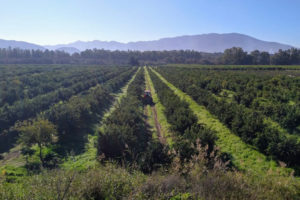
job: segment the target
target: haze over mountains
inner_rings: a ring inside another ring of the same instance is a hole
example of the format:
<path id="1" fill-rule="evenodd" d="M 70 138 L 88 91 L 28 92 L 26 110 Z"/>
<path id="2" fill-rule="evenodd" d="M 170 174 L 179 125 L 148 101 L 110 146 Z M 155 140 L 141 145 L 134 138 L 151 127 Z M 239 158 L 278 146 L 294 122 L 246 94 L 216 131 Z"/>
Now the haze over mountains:
<path id="1" fill-rule="evenodd" d="M 24 49 L 39 49 L 43 50 L 47 49 L 52 50 L 61 50 L 69 53 L 73 53 L 95 48 L 99 49 L 112 50 L 135 50 L 144 51 L 153 50 L 157 51 L 168 50 L 192 50 L 211 53 L 218 52 L 222 52 L 226 49 L 233 47 L 240 47 L 249 52 L 255 50 L 266 51 L 270 53 L 276 52 L 280 49 L 285 50 L 292 48 L 292 46 L 275 42 L 271 42 L 263 41 L 243 34 L 233 33 L 221 34 L 213 33 L 206 34 L 186 36 L 182 36 L 169 38 L 165 38 L 157 40 L 149 41 L 143 41 L 124 43 L 113 41 L 101 41 L 97 40 L 84 42 L 85 41 L 77 41 L 72 43 L 55 45 L 42 46 L 34 44 L 23 42 L 14 41 L 0 40 L 0 48 L 16 47 Z"/>
<path id="2" fill-rule="evenodd" d="M 13 48 L 30 49 L 39 50 L 37 49 L 42 50 L 46 50 L 46 48 L 42 46 L 26 42 L 20 41 L 10 40 L 6 40 L 0 39 L 0 48 L 9 48 L 9 47 Z"/>

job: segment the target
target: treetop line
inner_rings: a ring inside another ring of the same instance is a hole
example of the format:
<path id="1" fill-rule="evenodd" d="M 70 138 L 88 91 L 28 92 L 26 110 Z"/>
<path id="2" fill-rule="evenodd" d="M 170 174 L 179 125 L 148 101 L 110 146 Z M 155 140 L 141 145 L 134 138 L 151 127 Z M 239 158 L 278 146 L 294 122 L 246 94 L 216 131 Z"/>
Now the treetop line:
<path id="1" fill-rule="evenodd" d="M 158 51 L 112 51 L 100 49 L 90 49 L 77 53 L 71 55 L 63 51 L 35 50 L 27 50 L 15 48 L 0 49 L 0 64 L 90 64 L 113 65 L 131 65 L 133 66 L 151 64 L 168 64 L 172 63 L 185 64 L 209 64 L 213 65 L 216 64 L 223 65 L 221 64 L 240 65 L 300 65 L 300 50 L 294 48 L 286 50 L 280 50 L 273 54 L 266 52 L 261 52 L 257 50 L 251 52 L 247 52 L 238 47 L 232 47 L 234 48 L 227 49 L 222 53 L 207 53 L 188 50 Z"/>

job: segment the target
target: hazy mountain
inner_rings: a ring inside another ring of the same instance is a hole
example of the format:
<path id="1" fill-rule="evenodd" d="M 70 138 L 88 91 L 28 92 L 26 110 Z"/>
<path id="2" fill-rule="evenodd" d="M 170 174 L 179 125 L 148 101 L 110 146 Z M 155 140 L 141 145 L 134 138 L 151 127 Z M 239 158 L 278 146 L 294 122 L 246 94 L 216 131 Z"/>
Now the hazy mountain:
<path id="1" fill-rule="evenodd" d="M 246 35 L 236 33 L 220 34 L 213 33 L 209 34 L 206 34 L 176 37 L 159 39 L 159 40 L 123 43 L 112 41 L 109 42 L 96 40 L 87 42 L 79 41 L 72 43 L 59 45 L 49 46 L 44 47 L 51 49 L 55 49 L 63 47 L 72 47 L 76 48 L 81 51 L 88 49 L 94 49 L 92 48 L 111 50 L 138 50 L 142 51 L 151 50 L 192 50 L 204 52 L 223 52 L 225 49 L 233 47 L 241 47 L 247 51 L 252 51 L 257 49 L 261 51 L 266 51 L 271 53 L 276 52 L 280 49 L 286 50 L 293 47 L 289 45 L 272 42 L 263 41 Z"/>
<path id="2" fill-rule="evenodd" d="M 62 51 L 66 52 L 70 54 L 76 53 L 80 53 L 80 50 L 76 49 L 78 48 L 70 47 L 61 47 L 54 50 Z"/>
<path id="3" fill-rule="evenodd" d="M 71 43 L 67 44 L 51 45 L 45 46 L 45 48 L 52 50 L 58 49 L 64 47 L 73 47 L 81 51 L 83 51 L 87 49 L 92 49 L 96 48 L 98 49 L 117 50 L 128 50 L 127 45 L 124 43 L 117 42 L 113 41 L 109 42 L 103 41 L 96 40 L 92 41 L 88 41 L 86 42 L 82 41 L 78 41 Z"/>
<path id="4" fill-rule="evenodd" d="M 31 43 L 20 41 L 10 40 L 6 40 L 0 39 L 0 48 L 9 48 L 9 47 L 13 48 L 28 49 L 32 49 L 37 50 L 37 49 L 41 50 L 45 50 L 46 49 L 42 46 Z"/>
<path id="5" fill-rule="evenodd" d="M 67 52 L 72 54 L 73 53 L 95 48 L 99 49 L 114 50 L 138 50 L 140 51 L 155 50 L 159 51 L 164 50 L 192 50 L 211 53 L 214 52 L 223 52 L 225 49 L 233 47 L 242 47 L 246 51 L 252 51 L 257 49 L 261 51 L 266 51 L 271 53 L 276 52 L 280 49 L 286 50 L 287 49 L 292 48 L 292 46 L 280 43 L 263 41 L 246 35 L 236 33 L 220 34 L 212 33 L 210 34 L 206 34 L 165 38 L 157 40 L 149 41 L 143 41 L 124 43 L 112 41 L 101 41 L 97 40 L 84 42 L 85 41 L 77 41 L 72 43 L 55 45 L 42 46 L 26 42 L 10 40 L 0 40 L 0 48 L 9 48 L 7 47 L 26 49 L 38 49 L 43 50 L 47 49 L 52 50 L 59 50 Z"/>

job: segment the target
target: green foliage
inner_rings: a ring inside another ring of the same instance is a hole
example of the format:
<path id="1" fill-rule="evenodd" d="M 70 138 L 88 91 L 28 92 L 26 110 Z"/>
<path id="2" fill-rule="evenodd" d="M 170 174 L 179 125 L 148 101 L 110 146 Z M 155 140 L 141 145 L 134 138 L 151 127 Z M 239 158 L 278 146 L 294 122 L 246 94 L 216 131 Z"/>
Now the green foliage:
<path id="1" fill-rule="evenodd" d="M 146 85 L 151 91 L 151 95 L 153 100 L 153 104 L 154 104 L 157 110 L 157 118 L 161 126 L 161 131 L 163 135 L 164 138 L 166 138 L 166 141 L 169 146 L 172 146 L 173 142 L 173 135 L 170 128 L 171 126 L 168 122 L 164 114 L 165 107 L 162 105 L 159 99 L 156 91 L 153 85 L 153 83 L 150 77 L 147 66 L 146 68 L 145 66 L 145 73 Z M 149 107 L 150 109 L 150 106 Z"/>
<path id="2" fill-rule="evenodd" d="M 207 150 L 209 154 L 214 148 L 215 140 L 217 139 L 215 133 L 202 125 L 198 124 L 197 118 L 190 109 L 188 103 L 182 100 L 164 83 L 155 75 L 150 71 L 150 75 L 160 101 L 164 107 L 164 113 L 170 126 L 171 131 L 175 133 L 176 137 L 173 145 L 176 151 L 180 153 L 181 162 L 191 158 L 193 154 L 198 152 L 191 146 L 196 145 L 197 140 L 198 142 L 199 140 L 202 146 L 208 146 Z"/>
<path id="3" fill-rule="evenodd" d="M 47 157 L 44 157 L 42 153 L 44 147 L 46 147 L 53 143 L 56 139 L 57 133 L 56 127 L 50 122 L 47 120 L 42 119 L 38 119 L 31 122 L 26 121 L 16 128 L 21 132 L 20 136 L 19 141 L 25 148 L 29 148 L 33 146 L 33 145 L 37 145 L 39 149 L 39 157 L 42 164 L 44 167 L 46 160 L 47 162 Z M 23 153 L 29 153 L 28 151 L 24 152 L 23 150 Z"/>
<path id="4" fill-rule="evenodd" d="M 222 55 L 222 60 L 224 64 L 238 65 L 238 64 L 242 65 L 245 64 L 249 64 L 251 61 L 247 54 L 247 52 L 244 52 L 242 48 L 232 47 L 234 48 L 226 49 L 224 52 L 223 57 Z"/>
<path id="5" fill-rule="evenodd" d="M 57 88 L 54 90 L 47 93 L 35 96 L 32 98 L 26 98 L 15 102 L 11 105 L 6 104 L 2 107 L 0 107 L 0 152 L 7 151 L 16 140 L 18 133 L 12 129 L 12 128 L 17 121 L 21 121 L 36 117 L 39 115 L 43 115 L 43 117 L 48 119 L 53 122 L 47 115 L 58 106 L 68 101 L 72 97 L 73 101 L 79 102 L 75 99 L 85 97 L 88 90 L 91 94 L 98 87 L 93 87 L 100 83 L 106 85 L 105 88 L 110 92 L 114 92 L 124 84 L 130 77 L 136 68 L 114 67 L 109 68 L 105 67 L 86 67 L 86 72 L 80 73 L 83 67 L 82 66 L 73 68 L 66 66 L 57 67 L 56 73 L 67 71 L 61 78 L 62 80 L 56 78 L 54 74 L 50 73 L 52 70 L 50 66 L 45 66 L 50 72 L 46 71 L 41 77 L 38 75 L 31 75 L 33 83 L 20 79 L 25 82 L 21 84 L 21 88 L 32 88 L 31 84 L 36 84 L 37 86 L 45 80 L 41 79 L 45 77 L 51 80 L 49 84 L 53 87 L 55 87 L 54 83 L 57 81 L 62 82 L 64 78 L 71 76 L 70 84 Z M 95 101 L 90 103 L 93 109 L 100 108 L 94 104 L 98 101 L 105 100 L 110 97 L 105 94 L 104 99 L 97 99 L 95 95 L 99 97 L 99 93 L 89 97 Z M 21 77 L 25 73 L 24 78 L 34 69 L 28 68 L 28 71 L 21 71 Z M 5 81 L 9 82 L 12 77 L 6 77 Z M 21 70 L 17 68 L 16 71 Z M 101 111 L 104 109 L 100 107 Z"/>
<path id="6" fill-rule="evenodd" d="M 228 153 L 232 154 L 232 162 L 238 169 L 252 173 L 264 174 L 269 170 L 274 170 L 280 174 L 284 175 L 288 175 L 291 173 L 291 169 L 287 169 L 279 167 L 276 163 L 257 151 L 253 146 L 248 145 L 241 140 L 241 138 L 235 135 L 224 125 L 203 106 L 194 101 L 191 97 L 195 98 L 199 94 L 204 95 L 203 98 L 209 95 L 206 93 L 200 92 L 199 88 L 194 88 L 193 93 L 190 94 L 191 96 L 188 95 L 177 88 L 161 76 L 160 74 L 156 73 L 156 75 L 160 77 L 162 81 L 166 84 L 173 90 L 175 94 L 189 103 L 190 109 L 194 111 L 198 118 L 200 122 L 204 124 L 211 129 L 215 131 L 218 137 L 216 141 L 216 145 L 220 148 L 221 152 Z M 183 83 L 178 81 L 180 79 L 177 79 L 176 84 Z M 184 74 L 180 74 L 182 79 L 183 75 Z M 169 79 L 171 74 L 173 73 L 169 73 Z"/>
<path id="7" fill-rule="evenodd" d="M 218 72 L 209 72 L 197 69 L 169 68 L 160 68 L 159 71 L 169 80 L 188 94 L 201 105 L 203 105 L 214 115 L 245 142 L 252 145 L 256 145 L 260 151 L 268 155 L 272 155 L 277 159 L 285 162 L 290 166 L 295 166 L 299 165 L 299 161 L 300 151 L 299 152 L 300 143 L 294 140 L 293 149 L 286 148 L 286 144 L 291 142 L 289 138 L 283 133 L 264 122 L 264 117 L 261 112 L 246 108 L 247 106 L 251 105 L 251 100 L 247 103 L 243 99 L 249 101 L 249 96 L 255 96 L 252 91 L 260 91 L 256 89 L 250 89 L 249 84 L 257 85 L 258 83 L 253 82 L 258 78 L 247 75 L 243 81 L 240 77 L 222 76 L 222 78 Z M 212 93 L 218 94 L 219 92 L 211 88 L 217 88 L 210 85 L 218 85 L 217 87 L 234 90 L 237 97 L 240 93 L 247 94 L 247 96 L 242 96 L 242 99 L 228 102 L 215 97 Z M 284 85 L 274 78 L 271 81 L 277 85 Z M 298 117 L 294 114 L 291 119 L 298 121 Z M 220 76 L 220 80 L 212 76 L 213 75 Z M 236 84 L 232 83 L 231 79 L 233 79 Z M 293 84 L 297 86 L 297 81 Z M 280 152 L 277 150 L 279 149 L 283 150 Z M 199 76 L 204 78 L 202 80 Z M 232 71 L 228 74 L 231 75 Z"/>
<path id="8" fill-rule="evenodd" d="M 254 176 L 250 174 L 243 174 L 236 172 L 226 172 L 218 170 L 212 170 L 206 171 L 198 161 L 194 160 L 192 169 L 185 177 L 173 172 L 154 173 L 150 175 L 145 175 L 140 172 L 132 170 L 127 170 L 110 163 L 85 171 L 80 172 L 72 170 L 57 170 L 45 171 L 41 174 L 23 178 L 16 183 L 4 183 L 0 184 L 0 199 L 18 199 L 22 200 L 33 199 L 134 199 L 251 199 L 270 199 L 274 200 L 287 199 L 298 199 L 300 194 L 300 187 L 299 182 L 292 178 L 285 178 L 279 177 L 271 173 L 260 176 Z"/>
<path id="9" fill-rule="evenodd" d="M 98 147 L 98 154 L 100 155 L 104 154 L 105 158 L 112 159 L 124 164 L 133 166 L 135 165 L 144 172 L 148 173 L 152 171 L 156 168 L 170 162 L 167 155 L 167 150 L 153 141 L 151 133 L 146 125 L 144 117 L 142 95 L 144 92 L 145 81 L 144 76 L 144 71 L 140 69 L 135 78 L 130 84 L 127 91 L 127 96 L 121 99 L 120 103 L 116 106 L 114 111 L 105 119 L 103 129 L 99 132 Z"/>
<path id="10" fill-rule="evenodd" d="M 224 50 L 224 53 L 207 53 L 188 50 L 158 51 L 142 51 L 144 52 L 136 51 L 112 51 L 101 49 L 88 49 L 79 53 L 75 53 L 71 55 L 65 52 L 59 51 L 26 50 L 16 48 L 0 49 L 0 63 L 5 64 L 27 63 L 28 64 L 87 64 L 114 65 L 127 65 L 138 66 L 138 64 L 167 64 L 171 63 L 202 64 L 251 64 L 255 65 L 259 64 L 262 65 L 271 64 L 280 65 L 278 64 L 287 65 L 300 64 L 300 53 L 299 49 L 293 48 L 286 50 L 280 50 L 274 54 L 271 54 L 267 52 L 260 52 L 256 50 L 248 54 L 248 53 L 237 47 Z"/>
<path id="11" fill-rule="evenodd" d="M 241 72 L 205 70 L 168 68 L 158 69 L 174 86 L 157 73 L 139 70 L 129 83 L 127 89 L 107 113 L 103 116 L 112 103 L 116 92 L 131 78 L 137 68 L 106 68 L 88 67 L 89 73 L 97 73 L 101 80 L 91 80 L 95 86 L 78 85 L 75 94 L 64 89 L 60 95 L 62 99 L 39 111 L 39 101 L 31 100 L 56 91 L 62 86 L 66 88 L 83 81 L 81 75 L 84 70 L 74 72 L 67 67 L 56 67 L 52 70 L 65 71 L 56 81 L 54 75 L 49 76 L 49 84 L 45 84 L 45 89 L 34 93 L 43 78 L 47 78 L 47 69 L 36 68 L 16 69 L 16 75 L 4 72 L 9 80 L 15 80 L 11 90 L 6 94 L 12 94 L 11 103 L 0 108 L 4 113 L 0 121 L 8 128 L 14 125 L 5 125 L 7 118 L 8 109 L 12 112 L 19 98 L 15 91 L 26 87 L 32 98 L 25 98 L 24 103 L 34 102 L 32 110 L 24 110 L 32 113 L 33 120 L 26 120 L 18 130 L 23 133 L 19 136 L 26 148 L 21 149 L 24 161 L 20 164 L 8 161 L 7 153 L 3 154 L 3 159 L 0 163 L 9 164 L 0 167 L 0 199 L 300 199 L 300 181 L 293 176 L 287 177 L 281 176 L 290 173 L 290 169 L 278 167 L 277 163 L 255 150 L 260 149 L 265 155 L 273 155 L 280 160 L 287 160 L 289 165 L 296 162 L 300 151 L 296 136 L 299 102 L 297 89 L 299 85 L 297 77 L 277 76 L 277 72 L 267 71 L 258 73 L 253 71 Z M 153 139 L 145 120 L 142 96 L 145 85 L 145 77 L 150 82 L 157 95 L 153 103 L 159 103 L 163 109 L 160 110 L 172 135 L 172 149 Z M 82 154 L 74 155 L 71 148 L 66 151 L 66 160 L 59 169 L 57 163 L 62 161 L 61 150 L 71 144 L 86 151 Z M 100 119 L 104 119 L 98 136 L 88 135 Z M 51 145 L 51 140 L 56 138 L 43 133 L 51 133 L 56 126 L 59 138 L 57 145 Z M 37 79 L 32 76 L 27 83 L 23 82 L 26 73 L 36 73 Z M 45 167 L 57 168 L 53 170 L 41 169 L 39 158 L 41 154 Z M 231 161 L 242 171 L 238 172 L 233 168 L 228 171 Z M 23 111 L 16 109 L 15 113 L 20 113 L 18 120 L 23 120 Z M 289 132 L 289 136 L 278 128 L 279 124 Z M 271 119 L 279 123 L 276 125 L 267 123 Z M 0 87 L 3 81 L 5 77 L 0 74 Z M 61 83 L 64 78 L 71 78 L 68 82 Z M 257 51 L 251 55 L 260 58 Z M 72 80 L 73 75 L 81 78 Z M 112 160 L 117 164 L 111 164 L 108 160 Z M 257 147 L 245 144 L 242 140 Z"/>

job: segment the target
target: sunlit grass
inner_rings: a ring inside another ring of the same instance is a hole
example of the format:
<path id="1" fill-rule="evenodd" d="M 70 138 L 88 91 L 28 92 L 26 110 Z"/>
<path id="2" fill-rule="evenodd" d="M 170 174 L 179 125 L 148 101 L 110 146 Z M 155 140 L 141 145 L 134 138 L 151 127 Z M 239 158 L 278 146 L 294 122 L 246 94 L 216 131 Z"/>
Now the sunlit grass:
<path id="1" fill-rule="evenodd" d="M 175 94 L 188 103 L 190 108 L 195 114 L 198 117 L 199 123 L 203 124 L 213 130 L 217 132 L 218 140 L 215 142 L 222 152 L 225 152 L 231 154 L 233 158 L 233 162 L 235 166 L 244 171 L 250 171 L 254 173 L 264 174 L 270 171 L 276 172 L 283 175 L 289 175 L 293 170 L 288 168 L 284 168 L 277 165 L 277 163 L 258 151 L 256 148 L 243 142 L 239 137 L 235 135 L 224 125 L 203 106 L 198 104 L 189 96 L 177 88 L 169 82 L 157 72 L 155 70 L 151 69 L 161 80 L 173 90 Z"/>
<path id="2" fill-rule="evenodd" d="M 88 141 L 85 146 L 85 152 L 79 155 L 74 156 L 70 155 L 67 159 L 62 165 L 63 168 L 68 169 L 73 169 L 82 170 L 95 167 L 97 164 L 97 151 L 96 146 L 98 137 L 97 134 L 88 134 Z M 114 103 L 110 107 L 104 114 L 99 125 L 97 126 L 96 131 L 99 130 L 103 130 L 103 126 L 101 122 L 104 122 L 107 117 L 111 115 L 111 113 L 115 110 L 117 105 L 120 103 L 122 98 L 126 97 L 129 85 L 132 83 L 140 69 L 141 68 L 139 68 L 129 81 L 126 84 L 123 88 L 121 88 L 120 92 L 116 94 L 113 94 L 115 98 Z"/>
<path id="3" fill-rule="evenodd" d="M 151 89 L 153 101 L 155 104 L 157 112 L 157 117 L 160 124 L 161 125 L 162 133 L 168 144 L 171 145 L 173 144 L 172 138 L 172 134 L 170 130 L 170 124 L 168 123 L 166 118 L 164 114 L 164 107 L 160 102 L 154 87 L 153 83 L 151 79 L 147 68 L 145 66 L 145 76 L 146 82 Z"/>

